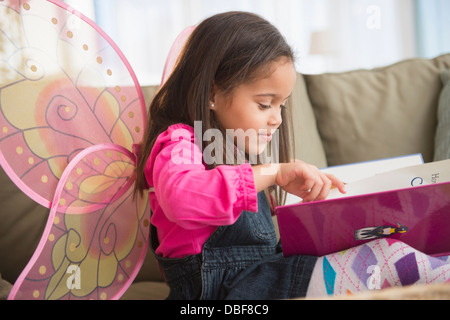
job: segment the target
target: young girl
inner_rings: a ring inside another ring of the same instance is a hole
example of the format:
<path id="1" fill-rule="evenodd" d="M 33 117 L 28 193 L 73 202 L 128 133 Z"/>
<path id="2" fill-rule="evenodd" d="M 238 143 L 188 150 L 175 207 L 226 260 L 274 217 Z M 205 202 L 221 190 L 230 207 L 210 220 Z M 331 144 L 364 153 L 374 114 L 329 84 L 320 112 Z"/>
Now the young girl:
<path id="1" fill-rule="evenodd" d="M 397 285 L 406 283 L 400 272 L 394 274 L 395 262 L 390 257 L 394 255 L 399 261 L 409 254 L 423 260 L 414 264 L 418 271 L 418 277 L 422 282 L 445 281 L 450 275 L 446 260 L 427 258 L 401 243 L 378 241 L 364 247 L 321 258 L 302 256 L 284 258 L 272 222 L 272 210 L 276 204 L 282 204 L 280 190 L 297 195 L 305 201 L 325 200 L 332 185 L 345 192 L 343 183 L 331 175 L 321 173 L 317 168 L 297 160 L 291 162 L 288 100 L 296 81 L 293 53 L 278 30 L 265 20 L 255 15 L 241 12 L 230 12 L 211 17 L 198 26 L 188 40 L 173 72 L 157 94 L 150 106 L 148 127 L 137 169 L 138 193 L 149 188 L 152 211 L 152 243 L 166 280 L 171 289 L 169 299 L 284 299 L 315 295 L 338 294 L 376 288 L 381 279 L 381 285 Z M 359 259 L 362 248 L 381 270 L 370 287 L 368 270 Z M 270 147 L 272 139 L 280 142 L 274 152 L 279 158 L 276 163 L 264 163 L 263 155 Z M 351 268 L 361 267 L 360 277 L 350 275 Z"/>

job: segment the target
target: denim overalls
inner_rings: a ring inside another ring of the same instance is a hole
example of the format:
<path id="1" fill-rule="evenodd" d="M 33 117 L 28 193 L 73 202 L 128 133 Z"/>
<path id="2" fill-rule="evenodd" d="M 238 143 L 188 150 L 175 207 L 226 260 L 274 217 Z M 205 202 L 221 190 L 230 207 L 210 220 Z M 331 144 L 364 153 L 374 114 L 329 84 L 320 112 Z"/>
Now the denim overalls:
<path id="1" fill-rule="evenodd" d="M 244 212 L 235 224 L 231 226 L 219 227 L 205 244 L 201 254 L 180 259 L 168 259 L 157 256 L 159 262 L 166 281 L 171 289 L 168 299 L 186 300 L 263 300 L 296 298 L 305 296 L 317 257 L 300 256 L 284 258 L 277 240 L 269 206 L 265 195 L 262 191 L 258 196 L 259 213 Z M 154 226 L 152 232 L 152 246 L 154 250 L 157 246 L 157 239 Z"/>

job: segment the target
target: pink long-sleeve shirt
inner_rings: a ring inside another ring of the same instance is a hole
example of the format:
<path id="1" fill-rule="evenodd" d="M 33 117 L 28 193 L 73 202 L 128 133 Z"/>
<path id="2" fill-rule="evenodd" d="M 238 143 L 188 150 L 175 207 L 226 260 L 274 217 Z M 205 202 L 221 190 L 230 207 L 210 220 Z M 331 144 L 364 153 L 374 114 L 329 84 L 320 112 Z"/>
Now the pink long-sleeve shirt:
<path id="1" fill-rule="evenodd" d="M 219 226 L 233 225 L 244 211 L 257 212 L 258 208 L 257 193 L 252 169 L 249 164 L 237 166 L 222 166 L 209 170 L 202 161 L 202 151 L 195 142 L 194 128 L 186 125 L 178 124 L 170 127 L 158 137 L 148 160 L 145 172 L 148 185 L 155 190 L 150 193 L 150 202 L 153 213 L 152 218 L 152 224 L 157 228 L 160 245 L 156 250 L 157 254 L 167 258 L 180 258 L 201 253 L 204 244 Z"/>

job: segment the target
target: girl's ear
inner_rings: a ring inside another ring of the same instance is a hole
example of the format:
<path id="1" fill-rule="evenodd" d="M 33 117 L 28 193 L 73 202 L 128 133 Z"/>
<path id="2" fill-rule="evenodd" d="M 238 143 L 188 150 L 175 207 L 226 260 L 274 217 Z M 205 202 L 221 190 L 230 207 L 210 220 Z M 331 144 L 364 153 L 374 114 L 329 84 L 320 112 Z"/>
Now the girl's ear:
<path id="1" fill-rule="evenodd" d="M 210 110 L 213 110 L 214 112 L 216 105 L 216 94 L 218 93 L 218 89 L 216 85 L 214 85 L 213 84 L 212 89 L 210 96 Z"/>

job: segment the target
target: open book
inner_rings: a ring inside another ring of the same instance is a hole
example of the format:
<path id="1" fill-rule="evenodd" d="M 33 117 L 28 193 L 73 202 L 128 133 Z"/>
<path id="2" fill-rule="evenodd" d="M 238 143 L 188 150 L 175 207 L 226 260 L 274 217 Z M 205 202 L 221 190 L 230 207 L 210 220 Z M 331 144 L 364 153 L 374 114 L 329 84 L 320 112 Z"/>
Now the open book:
<path id="1" fill-rule="evenodd" d="M 386 238 L 398 239 L 430 255 L 441 255 L 450 253 L 450 160 L 424 164 L 421 155 L 403 157 L 329 168 L 322 170 L 336 176 L 346 183 L 347 194 L 343 195 L 333 189 L 328 200 L 301 204 L 301 199 L 293 196 L 288 197 L 289 205 L 277 208 L 277 214 L 284 255 L 313 255 L 320 256 L 354 247 L 375 239 Z"/>
<path id="2" fill-rule="evenodd" d="M 343 180 L 346 184 L 347 194 L 343 195 L 335 190 L 330 191 L 329 199 L 359 195 L 405 188 L 448 182 L 450 182 L 450 160 L 445 161 L 409 166 L 399 169 L 386 171 L 360 180 Z M 334 170 L 339 176 L 339 167 L 328 169 L 331 174 Z M 404 159 L 412 161 L 413 157 Z M 358 166 L 355 164 L 355 173 Z"/>

